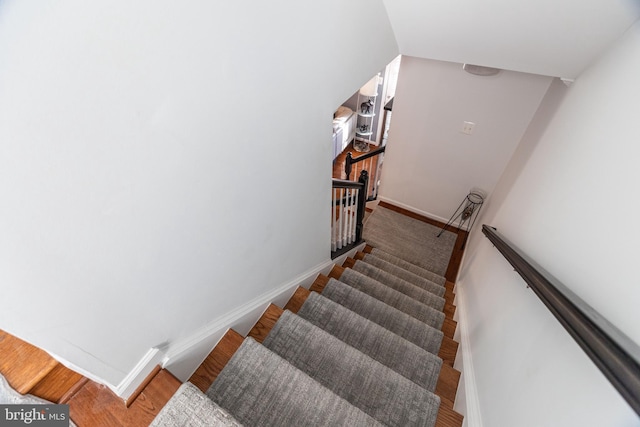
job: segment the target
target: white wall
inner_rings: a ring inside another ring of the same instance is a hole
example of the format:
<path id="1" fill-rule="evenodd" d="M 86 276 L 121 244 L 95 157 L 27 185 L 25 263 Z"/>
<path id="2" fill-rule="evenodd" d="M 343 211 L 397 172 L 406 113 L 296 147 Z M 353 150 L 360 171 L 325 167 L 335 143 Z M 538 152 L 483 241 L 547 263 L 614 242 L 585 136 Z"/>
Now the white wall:
<path id="1" fill-rule="evenodd" d="M 0 327 L 54 353 L 110 385 L 117 385 L 152 346 L 170 345 L 249 300 L 329 260 L 329 217 L 332 113 L 338 105 L 399 53 L 381 1 L 269 2 L 254 0 L 231 2 L 117 1 L 113 2 L 53 1 L 45 5 L 15 0 L 0 3 L 0 280 L 4 305 L 0 313 Z M 358 22 L 377 29 L 362 40 Z M 344 40 L 361 39 L 358 50 Z"/>
<path id="2" fill-rule="evenodd" d="M 640 173 L 638 166 L 640 133 L 637 120 L 640 109 L 640 26 L 639 22 L 598 61 L 586 70 L 568 90 L 554 84 L 543 107 L 553 109 L 551 119 L 544 123 L 546 114 L 539 114 L 537 126 L 545 127 L 527 155 L 514 157 L 514 163 L 522 166 L 519 173 L 509 173 L 503 178 L 514 182 L 498 186 L 505 190 L 499 205 L 494 207 L 486 220 L 636 342 L 640 344 L 639 288 L 636 270 L 640 227 L 635 214 L 640 210 L 640 201 L 636 196 Z M 577 345 L 485 238 L 470 247 L 458 285 L 467 311 L 473 368 L 484 426 L 638 426 L 640 420 Z"/>
<path id="3" fill-rule="evenodd" d="M 394 105 L 380 193 L 383 198 L 446 222 L 472 187 L 478 187 L 490 193 L 493 189 L 533 116 L 552 79 L 548 77 L 505 71 L 491 77 L 480 77 L 464 72 L 461 64 L 436 61 L 403 56 Z M 473 134 L 467 135 L 461 132 L 464 120 L 476 123 Z"/>

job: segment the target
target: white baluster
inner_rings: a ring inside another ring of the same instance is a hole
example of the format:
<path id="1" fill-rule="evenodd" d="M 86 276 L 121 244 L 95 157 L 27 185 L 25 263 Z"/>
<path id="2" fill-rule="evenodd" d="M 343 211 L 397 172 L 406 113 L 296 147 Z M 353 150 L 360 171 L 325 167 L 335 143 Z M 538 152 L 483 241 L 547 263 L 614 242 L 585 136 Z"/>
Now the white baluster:
<path id="1" fill-rule="evenodd" d="M 347 200 L 346 221 L 347 226 L 346 227 L 346 233 L 345 237 L 346 241 L 346 245 L 351 243 L 351 215 L 352 207 L 350 203 L 352 194 L 354 190 L 352 189 L 348 189 L 347 192 Z"/>
<path id="2" fill-rule="evenodd" d="M 349 202 L 351 201 L 351 193 L 354 191 L 351 189 L 347 189 L 347 201 L 346 199 L 347 206 L 345 211 L 346 213 L 345 218 L 345 234 L 344 232 L 345 245 L 348 245 L 351 241 L 351 206 Z"/>
<path id="3" fill-rule="evenodd" d="M 342 244 L 342 223 L 343 219 L 342 210 L 342 199 L 343 189 L 339 189 L 338 192 L 337 214 L 338 218 L 338 224 L 337 245 L 337 249 L 341 249 L 343 245 Z"/>
<path id="4" fill-rule="evenodd" d="M 356 233 L 357 217 L 358 207 L 357 203 L 358 197 L 358 192 L 363 190 L 355 190 L 353 196 L 352 205 L 353 209 L 352 220 L 352 234 L 351 239 L 354 244 L 356 240 Z"/>

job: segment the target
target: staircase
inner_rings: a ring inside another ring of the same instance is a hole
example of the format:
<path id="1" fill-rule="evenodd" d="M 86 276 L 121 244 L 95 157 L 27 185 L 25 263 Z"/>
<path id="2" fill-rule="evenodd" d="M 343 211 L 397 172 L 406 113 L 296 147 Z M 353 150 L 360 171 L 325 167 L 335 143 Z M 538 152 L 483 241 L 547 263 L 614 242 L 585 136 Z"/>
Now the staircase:
<path id="1" fill-rule="evenodd" d="M 283 309 L 271 304 L 246 337 L 230 329 L 189 380 L 196 392 L 224 418 L 223 425 L 316 425 L 462 426 L 463 417 L 453 409 L 460 373 L 453 366 L 458 347 L 453 338 L 456 329 L 453 283 L 438 275 L 368 245 L 364 250 L 333 269 L 328 276 L 319 275 L 309 290 L 299 287 Z M 179 392 L 153 422 L 156 427 L 185 424 L 185 413 L 166 416 Z M 200 425 L 194 419 L 190 413 L 188 422 Z"/>

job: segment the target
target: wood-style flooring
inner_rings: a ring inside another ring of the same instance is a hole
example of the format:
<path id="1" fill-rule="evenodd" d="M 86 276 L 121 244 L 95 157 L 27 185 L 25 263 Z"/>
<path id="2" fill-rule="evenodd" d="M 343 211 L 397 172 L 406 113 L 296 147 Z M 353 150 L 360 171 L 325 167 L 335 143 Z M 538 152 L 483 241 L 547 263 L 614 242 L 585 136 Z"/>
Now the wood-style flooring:
<path id="1" fill-rule="evenodd" d="M 11 387 L 23 394 L 31 394 L 56 403 L 68 404 L 70 409 L 70 417 L 79 427 L 108 426 L 118 427 L 123 426 L 146 427 L 180 386 L 180 382 L 166 370 L 157 369 L 149 379 L 148 383 L 131 402 L 129 406 L 105 386 L 90 380 L 60 364 L 45 352 L 0 329 L 0 372 L 7 380 Z"/>
<path id="2" fill-rule="evenodd" d="M 370 178 L 368 195 L 372 193 L 375 184 L 374 182 L 374 178 L 378 172 L 378 155 L 360 162 L 354 164 L 350 177 L 350 181 L 356 181 L 362 169 L 367 170 Z M 340 155 L 335 160 L 333 164 L 333 173 L 332 177 L 335 179 L 346 179 L 346 175 L 344 170 L 347 153 L 350 153 L 354 159 L 368 153 L 359 152 L 354 149 L 351 142 Z M 371 150 L 377 149 L 378 147 L 371 145 Z M 382 165 L 380 166 L 380 173 L 382 169 Z M 380 179 L 379 175 L 377 179 Z"/>

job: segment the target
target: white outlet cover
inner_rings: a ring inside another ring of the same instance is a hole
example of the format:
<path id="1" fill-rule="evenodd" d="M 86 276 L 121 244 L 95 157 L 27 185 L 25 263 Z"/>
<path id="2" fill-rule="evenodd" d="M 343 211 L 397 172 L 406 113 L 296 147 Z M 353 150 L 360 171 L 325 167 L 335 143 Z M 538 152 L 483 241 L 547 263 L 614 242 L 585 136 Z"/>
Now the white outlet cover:
<path id="1" fill-rule="evenodd" d="M 461 132 L 468 135 L 471 135 L 475 126 L 475 124 L 474 122 L 464 121 L 463 124 L 463 128 L 462 126 Z"/>

